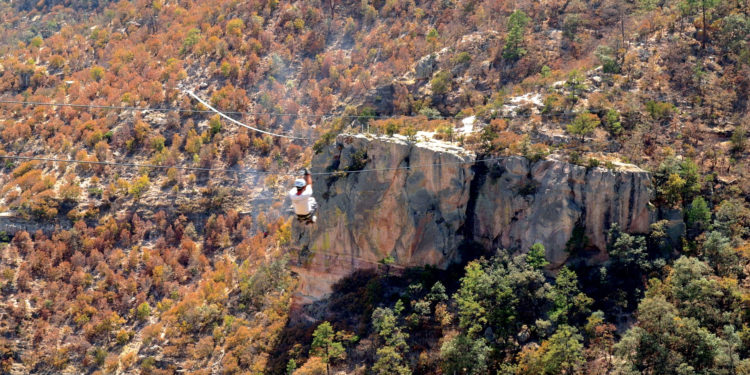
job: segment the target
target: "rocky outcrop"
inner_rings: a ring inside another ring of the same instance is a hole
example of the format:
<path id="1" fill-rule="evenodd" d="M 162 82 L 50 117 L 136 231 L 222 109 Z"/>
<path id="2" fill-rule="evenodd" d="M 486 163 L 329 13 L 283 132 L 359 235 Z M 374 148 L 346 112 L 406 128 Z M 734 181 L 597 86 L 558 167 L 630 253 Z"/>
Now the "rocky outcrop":
<path id="1" fill-rule="evenodd" d="M 438 63 L 436 54 L 428 54 L 420 59 L 415 66 L 414 78 L 418 80 L 425 80 L 431 78 L 433 73 L 437 68 Z"/>
<path id="2" fill-rule="evenodd" d="M 48 235 L 59 229 L 68 229 L 72 227 L 72 223 L 66 219 L 56 219 L 53 221 L 37 221 L 16 216 L 11 212 L 2 212 L 0 215 L 0 238 L 3 236 L 13 237 L 17 232 L 24 231 L 32 234 L 38 231 L 40 231 Z"/>
<path id="3" fill-rule="evenodd" d="M 301 277 L 303 294 L 317 298 L 327 293 L 332 283 L 356 269 L 377 267 L 384 258 L 393 257 L 395 267 L 431 265 L 441 268 L 462 260 L 461 245 L 472 244 L 488 250 L 496 248 L 525 251 L 535 242 L 543 243 L 553 267 L 560 267 L 568 258 L 566 244 L 577 227 L 588 239 L 588 248 L 599 251 L 593 260 L 606 260 L 606 230 L 615 222 L 629 233 L 645 233 L 649 227 L 650 175 L 634 166 L 624 165 L 613 171 L 602 168 L 587 168 L 552 159 L 531 162 L 523 157 L 514 156 L 478 161 L 472 152 L 441 142 L 422 142 L 413 144 L 398 136 L 389 138 L 360 135 L 339 135 L 335 144 L 313 159 L 313 171 L 337 172 L 332 175 L 318 175 L 314 182 L 315 196 L 319 205 L 317 225 L 306 227 L 295 224 L 294 235 L 301 248 L 298 271 Z"/>
<path id="4" fill-rule="evenodd" d="M 554 268 L 563 265 L 568 258 L 566 246 L 577 226 L 587 238 L 588 247 L 599 252 L 597 259 L 606 260 L 606 233 L 612 223 L 618 223 L 623 230 L 632 233 L 646 233 L 650 224 L 648 207 L 651 195 L 649 174 L 632 166 L 613 171 L 603 168 L 587 168 L 556 160 L 544 160 L 534 163 L 522 157 L 510 157 L 490 162 L 482 162 L 476 197 L 472 214 L 472 233 L 470 237 L 487 248 L 527 249 L 536 242 L 542 243 L 547 248 L 547 257 Z"/>

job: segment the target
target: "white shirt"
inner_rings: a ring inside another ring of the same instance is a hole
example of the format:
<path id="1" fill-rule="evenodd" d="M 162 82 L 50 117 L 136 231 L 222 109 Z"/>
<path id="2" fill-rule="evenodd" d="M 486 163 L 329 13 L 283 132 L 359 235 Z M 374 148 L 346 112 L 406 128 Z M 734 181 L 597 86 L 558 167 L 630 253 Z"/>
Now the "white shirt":
<path id="1" fill-rule="evenodd" d="M 300 215 L 308 215 L 312 211 L 314 199 L 312 197 L 313 192 L 311 185 L 307 185 L 301 194 L 297 194 L 297 188 L 293 188 L 289 191 L 288 195 L 292 203 L 295 214 Z"/>

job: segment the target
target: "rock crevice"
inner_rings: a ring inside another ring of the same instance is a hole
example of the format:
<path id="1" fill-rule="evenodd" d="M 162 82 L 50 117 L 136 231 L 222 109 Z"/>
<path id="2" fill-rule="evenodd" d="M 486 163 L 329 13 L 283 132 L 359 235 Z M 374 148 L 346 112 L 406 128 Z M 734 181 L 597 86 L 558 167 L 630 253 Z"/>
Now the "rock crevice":
<path id="1" fill-rule="evenodd" d="M 318 176 L 313 187 L 319 204 L 318 223 L 312 228 L 295 227 L 295 238 L 308 256 L 297 269 L 302 283 L 301 293 L 317 299 L 329 292 L 332 283 L 359 268 L 373 268 L 386 257 L 393 257 L 396 268 L 429 265 L 443 268 L 462 260 L 462 249 L 468 244 L 487 250 L 502 248 L 512 251 L 525 251 L 536 242 L 544 244 L 551 267 L 559 267 L 567 261 L 566 245 L 576 226 L 582 226 L 595 262 L 607 259 L 605 232 L 614 222 L 629 233 L 647 233 L 650 223 L 649 204 L 652 194 L 650 174 L 634 166 L 622 165 L 616 170 L 584 167 L 553 159 L 532 162 L 516 155 L 489 160 L 477 160 L 476 155 L 464 149 L 441 142 L 411 143 L 400 137 L 377 137 L 361 135 L 339 135 L 334 145 L 315 156 L 312 168 L 339 173 L 329 176 Z M 376 171 L 356 172 L 363 169 Z"/>

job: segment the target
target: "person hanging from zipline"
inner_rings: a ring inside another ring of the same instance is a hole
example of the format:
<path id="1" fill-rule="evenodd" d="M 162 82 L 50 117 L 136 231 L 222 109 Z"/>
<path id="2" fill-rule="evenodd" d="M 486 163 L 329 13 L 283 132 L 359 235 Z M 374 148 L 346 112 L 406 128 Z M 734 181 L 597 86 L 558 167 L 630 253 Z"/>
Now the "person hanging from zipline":
<path id="1" fill-rule="evenodd" d="M 304 169 L 304 179 L 295 179 L 294 186 L 289 192 L 288 195 L 292 203 L 293 210 L 300 222 L 304 222 L 309 225 L 315 223 L 316 221 L 315 211 L 317 207 L 316 200 L 312 196 L 313 192 L 312 185 L 313 184 L 310 172 L 306 169 Z"/>

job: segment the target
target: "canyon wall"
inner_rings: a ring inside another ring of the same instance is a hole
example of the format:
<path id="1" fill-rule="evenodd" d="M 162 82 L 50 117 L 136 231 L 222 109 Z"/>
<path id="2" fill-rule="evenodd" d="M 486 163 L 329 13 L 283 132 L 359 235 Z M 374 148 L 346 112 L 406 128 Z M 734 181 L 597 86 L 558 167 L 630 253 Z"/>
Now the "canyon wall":
<path id="1" fill-rule="evenodd" d="M 569 258 L 565 248 L 575 229 L 586 236 L 593 261 L 606 260 L 606 230 L 615 222 L 628 233 L 646 233 L 650 223 L 649 201 L 652 195 L 649 173 L 631 165 L 618 164 L 614 170 L 602 168 L 586 168 L 550 158 L 533 163 L 522 157 L 512 156 L 478 160 L 474 154 L 456 146 L 436 141 L 412 143 L 401 137 L 377 137 L 369 135 L 339 135 L 334 144 L 315 156 L 312 167 L 313 172 L 334 172 L 334 175 L 315 175 L 314 194 L 319 206 L 316 225 L 293 224 L 293 240 L 300 249 L 295 270 L 300 276 L 302 295 L 315 299 L 328 293 L 333 283 L 359 268 L 375 268 L 385 257 L 391 257 L 395 268 L 429 265 L 443 268 L 462 259 L 462 250 L 468 246 L 485 250 L 500 248 L 524 252 L 537 241 L 544 245 L 552 268 L 561 266 Z"/>

